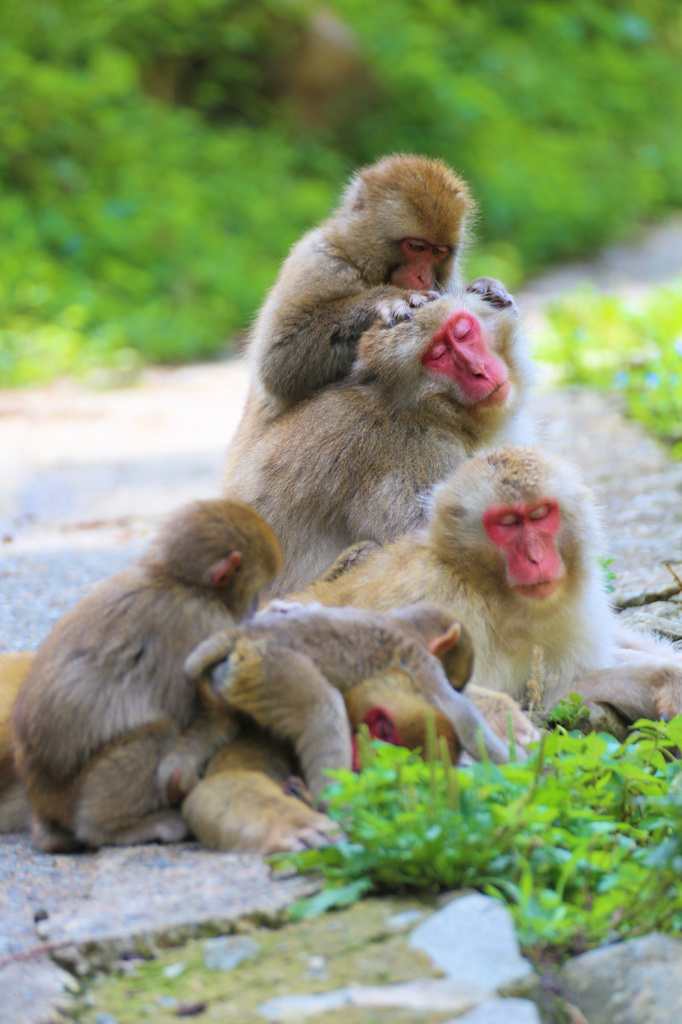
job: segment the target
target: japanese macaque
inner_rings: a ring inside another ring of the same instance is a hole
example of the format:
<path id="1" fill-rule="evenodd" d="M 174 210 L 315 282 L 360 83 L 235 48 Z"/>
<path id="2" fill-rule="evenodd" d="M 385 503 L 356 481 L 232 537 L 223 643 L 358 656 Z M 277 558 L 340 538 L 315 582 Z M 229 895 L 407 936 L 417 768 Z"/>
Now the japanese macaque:
<path id="1" fill-rule="evenodd" d="M 224 630 L 203 641 L 184 663 L 187 678 L 198 681 L 211 668 L 211 687 L 232 709 L 243 713 L 280 739 L 293 744 L 305 783 L 315 797 L 326 783 L 325 769 L 352 766 L 351 733 L 364 721 L 372 735 L 407 747 L 425 747 L 427 714 L 434 714 L 437 734 L 444 736 L 454 762 L 463 748 L 474 757 L 480 756 L 480 742 L 494 761 L 506 761 L 508 750 L 471 703 L 457 691 L 470 676 L 473 654 L 470 639 L 450 612 L 432 604 L 402 608 L 386 615 L 351 608 L 293 607 L 287 611 L 263 612 L 240 627 Z"/>
<path id="2" fill-rule="evenodd" d="M 470 635 L 448 610 L 429 604 L 400 608 L 384 616 L 350 609 L 327 609 L 274 602 L 275 606 L 234 629 L 223 630 L 203 641 L 187 659 L 185 671 L 201 687 L 208 687 L 232 709 L 246 716 L 240 735 L 213 758 L 204 777 L 183 802 L 182 812 L 191 829 L 204 845 L 218 849 L 268 853 L 322 845 L 338 838 L 338 828 L 330 820 L 291 796 L 291 774 L 299 771 L 315 796 L 326 782 L 326 769 L 359 766 L 354 732 L 364 722 L 371 736 L 412 748 L 426 748 L 429 718 L 455 761 L 464 747 L 480 757 L 481 743 L 495 761 L 507 760 L 509 714 L 520 746 L 539 735 L 511 698 L 475 687 L 475 706 L 458 692 L 470 676 L 474 659 Z M 492 717 L 494 731 L 483 721 L 481 714 Z"/>
<path id="3" fill-rule="evenodd" d="M 0 654 L 0 834 L 21 831 L 29 827 L 31 816 L 30 807 L 25 789 L 16 772 L 10 734 L 9 722 L 11 707 L 32 663 L 33 655 L 28 652 L 12 652 Z"/>
<path id="4" fill-rule="evenodd" d="M 472 457 L 434 490 L 427 527 L 371 553 L 334 577 L 334 565 L 320 581 L 292 599 L 389 610 L 408 601 L 435 601 L 447 607 L 470 629 L 476 653 L 472 684 L 502 691 L 519 700 L 523 700 L 535 646 L 544 656 L 544 703 L 548 708 L 575 691 L 591 704 L 611 706 L 627 720 L 676 714 L 682 709 L 682 660 L 668 645 L 622 627 L 605 594 L 598 559 L 598 526 L 592 499 L 573 471 L 558 459 L 531 448 L 509 447 Z"/>
<path id="5" fill-rule="evenodd" d="M 187 826 L 175 807 L 199 777 L 200 770 L 217 749 L 238 730 L 232 717 L 201 706 L 196 686 L 183 675 L 183 661 L 199 641 L 216 630 L 239 621 L 254 609 L 259 593 L 278 573 L 282 560 L 275 535 L 253 510 L 235 501 L 205 501 L 187 507 L 169 521 L 145 559 L 101 585 L 65 615 L 38 650 L 14 706 L 11 718 L 16 767 L 25 785 L 33 812 L 33 840 L 40 849 L 54 851 L 113 844 L 179 840 L 187 834 Z"/>
<path id="6" fill-rule="evenodd" d="M 254 387 L 248 404 L 260 406 L 259 416 L 272 415 L 347 374 L 354 360 L 359 337 L 377 320 L 390 327 L 430 301 L 455 281 L 458 256 L 466 236 L 466 217 L 472 206 L 466 183 L 441 161 L 409 155 L 394 155 L 356 173 L 345 191 L 342 203 L 329 219 L 303 237 L 293 248 L 261 310 L 252 335 L 251 350 Z M 482 277 L 470 285 L 497 305 L 513 304 L 500 282 Z"/>
<path id="7" fill-rule="evenodd" d="M 238 434 L 229 462 L 226 493 L 250 504 L 270 523 L 282 545 L 285 568 L 268 595 L 282 595 L 313 580 L 348 546 L 362 540 L 383 543 L 419 526 L 424 521 L 426 494 L 464 459 L 482 448 L 508 440 L 527 441 L 532 432 L 523 403 L 532 372 L 516 309 L 494 309 L 478 295 L 463 292 L 434 301 L 391 329 L 379 323 L 364 334 L 349 378 L 294 406 L 259 433 Z"/>

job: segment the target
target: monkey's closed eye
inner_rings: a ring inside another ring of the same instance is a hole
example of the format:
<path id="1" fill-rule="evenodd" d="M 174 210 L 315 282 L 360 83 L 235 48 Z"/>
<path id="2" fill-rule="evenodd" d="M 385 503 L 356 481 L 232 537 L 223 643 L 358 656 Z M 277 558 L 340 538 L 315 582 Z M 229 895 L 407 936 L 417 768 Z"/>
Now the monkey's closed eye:
<path id="1" fill-rule="evenodd" d="M 548 504 L 542 504 L 530 512 L 529 513 L 529 518 L 532 520 L 540 520 L 547 517 L 550 512 L 550 508 Z"/>
<path id="2" fill-rule="evenodd" d="M 499 526 L 515 526 L 519 524 L 519 518 L 511 513 L 500 515 L 497 520 Z"/>

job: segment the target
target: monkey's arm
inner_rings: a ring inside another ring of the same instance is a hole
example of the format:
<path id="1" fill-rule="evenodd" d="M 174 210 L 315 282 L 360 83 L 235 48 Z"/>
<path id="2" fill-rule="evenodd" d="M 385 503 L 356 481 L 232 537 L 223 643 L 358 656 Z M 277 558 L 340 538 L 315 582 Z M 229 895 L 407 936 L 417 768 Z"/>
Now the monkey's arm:
<path id="1" fill-rule="evenodd" d="M 314 391 L 345 376 L 354 360 L 360 336 L 378 319 L 390 326 L 411 317 L 411 310 L 437 297 L 435 293 L 412 293 L 397 287 L 387 285 L 369 288 L 357 294 L 340 298 L 295 305 L 275 318 L 276 328 L 257 354 L 259 380 L 270 394 L 288 403 L 299 401 Z"/>
<path id="2" fill-rule="evenodd" d="M 230 707 L 250 716 L 258 725 L 271 731 L 276 737 L 292 744 L 300 761 L 303 777 L 315 797 L 327 783 L 325 769 L 350 768 L 352 761 L 351 730 L 343 696 L 324 677 L 310 658 L 299 652 L 274 645 L 265 651 L 257 673 L 251 670 L 253 664 L 236 651 L 214 669 L 212 675 L 214 692 L 222 697 Z"/>

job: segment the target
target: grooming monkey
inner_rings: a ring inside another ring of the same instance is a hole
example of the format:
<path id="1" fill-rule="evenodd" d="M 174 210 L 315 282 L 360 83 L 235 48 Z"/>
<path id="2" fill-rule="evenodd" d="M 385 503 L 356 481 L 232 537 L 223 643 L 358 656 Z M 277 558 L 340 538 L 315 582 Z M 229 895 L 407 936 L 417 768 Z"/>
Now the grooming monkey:
<path id="1" fill-rule="evenodd" d="M 286 781 L 291 774 L 299 771 L 315 795 L 324 784 L 326 768 L 359 766 L 353 732 L 364 722 L 371 736 L 412 748 L 426 746 L 427 722 L 432 716 L 437 733 L 444 738 L 454 762 L 463 746 L 480 755 L 477 732 L 494 760 L 507 760 L 508 716 L 511 712 L 516 739 L 523 746 L 539 735 L 511 698 L 473 687 L 475 707 L 458 692 L 472 672 L 473 650 L 467 630 L 446 609 L 424 603 L 380 615 L 349 609 L 328 609 L 290 605 L 261 613 L 240 628 L 223 630 L 202 642 L 186 661 L 187 674 L 222 697 L 233 711 L 247 715 L 239 736 L 215 755 L 202 779 L 183 802 L 182 812 L 193 833 L 207 846 L 227 850 L 269 853 L 321 845 L 339 837 L 330 820 L 286 794 Z M 482 721 L 480 712 L 491 715 L 502 743 Z"/>
<path id="2" fill-rule="evenodd" d="M 383 543 L 419 526 L 425 516 L 424 496 L 465 458 L 482 448 L 506 440 L 527 440 L 531 432 L 523 402 L 532 371 L 517 313 L 513 308 L 495 309 L 479 296 L 462 291 L 430 303 L 391 329 L 379 322 L 363 335 L 350 376 L 296 405 L 261 430 L 245 435 L 243 423 L 230 456 L 226 486 L 227 495 L 248 502 L 270 523 L 282 545 L 284 568 L 269 595 L 282 595 L 313 580 L 348 546 L 362 540 Z"/>
<path id="3" fill-rule="evenodd" d="M 592 498 L 572 470 L 558 459 L 531 448 L 509 447 L 472 457 L 434 490 L 429 521 L 424 529 L 397 539 L 334 577 L 334 565 L 323 578 L 293 599 L 388 610 L 408 601 L 434 601 L 446 606 L 469 628 L 477 655 L 471 682 L 523 699 L 535 645 L 543 652 L 546 676 L 544 698 L 547 708 L 576 690 L 588 703 L 609 705 L 629 721 L 678 713 L 681 709 L 682 660 L 667 644 L 621 627 L 605 593 L 597 558 L 598 529 Z"/>
<path id="4" fill-rule="evenodd" d="M 70 850 L 83 846 L 177 840 L 188 834 L 185 823 L 174 807 L 197 780 L 201 767 L 237 729 L 229 714 L 201 708 L 197 687 L 183 676 L 183 661 L 200 640 L 216 630 L 240 620 L 252 611 L 262 588 L 272 581 L 281 566 L 280 548 L 272 531 L 251 508 L 234 501 L 205 501 L 189 506 L 169 521 L 145 559 L 102 584 L 62 618 L 35 655 L 11 715 L 15 763 L 33 809 L 33 839 L 38 848 L 48 851 Z"/>
<path id="5" fill-rule="evenodd" d="M 255 388 L 248 404 L 266 403 L 259 415 L 277 413 L 320 388 L 345 376 L 354 360 L 358 339 L 377 319 L 388 327 L 412 315 L 412 310 L 428 303 L 455 281 L 458 256 L 466 236 L 466 219 L 472 205 L 466 183 L 441 161 L 410 155 L 392 155 L 354 174 L 339 207 L 326 221 L 308 233 L 294 246 L 260 312 L 252 335 L 251 352 Z M 469 286 L 500 306 L 513 304 L 500 282 L 482 277 Z"/>

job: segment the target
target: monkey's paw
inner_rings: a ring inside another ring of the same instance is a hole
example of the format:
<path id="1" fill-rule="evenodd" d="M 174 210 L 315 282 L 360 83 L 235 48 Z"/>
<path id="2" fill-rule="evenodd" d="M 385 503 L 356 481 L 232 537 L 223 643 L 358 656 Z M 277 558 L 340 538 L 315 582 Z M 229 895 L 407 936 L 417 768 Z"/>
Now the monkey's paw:
<path id="1" fill-rule="evenodd" d="M 467 292 L 478 294 L 487 302 L 499 308 L 511 308 L 514 312 L 518 312 L 514 297 L 509 293 L 500 281 L 487 277 L 479 277 L 470 283 L 467 288 Z"/>
<path id="2" fill-rule="evenodd" d="M 393 327 L 398 322 L 412 319 L 412 310 L 423 306 L 441 297 L 438 292 L 433 291 L 408 293 L 405 298 L 399 297 L 380 300 L 376 305 L 375 309 L 380 320 L 388 327 Z"/>
<path id="3" fill-rule="evenodd" d="M 682 713 L 682 670 L 675 667 L 661 669 L 654 678 L 655 690 L 653 700 L 658 717 L 668 720 L 677 715 Z"/>
<path id="4" fill-rule="evenodd" d="M 297 827 L 285 826 L 281 829 L 275 828 L 270 838 L 267 854 L 283 852 L 297 852 L 307 849 L 320 848 L 340 841 L 345 836 L 338 823 L 322 814 L 311 814 L 308 822 Z"/>

